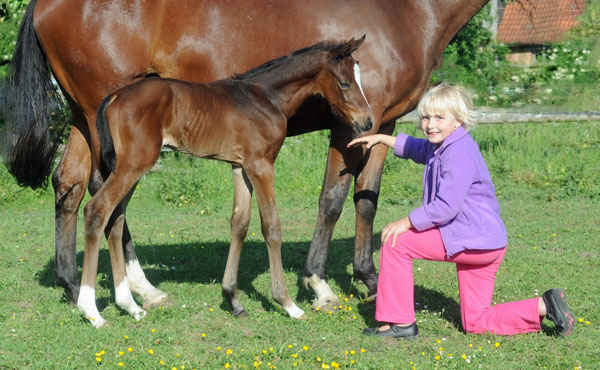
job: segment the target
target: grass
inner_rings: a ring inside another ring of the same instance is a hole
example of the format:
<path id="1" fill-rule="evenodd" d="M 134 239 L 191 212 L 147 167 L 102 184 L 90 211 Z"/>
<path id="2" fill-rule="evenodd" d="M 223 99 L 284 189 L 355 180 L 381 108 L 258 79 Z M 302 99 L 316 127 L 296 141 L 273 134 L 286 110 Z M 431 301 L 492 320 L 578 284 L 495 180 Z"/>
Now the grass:
<path id="1" fill-rule="evenodd" d="M 218 162 L 190 160 L 166 153 L 157 167 L 143 178 L 127 212 L 139 259 L 150 281 L 169 294 L 178 306 L 149 311 L 147 317 L 138 323 L 115 306 L 108 251 L 101 249 L 97 295 L 102 314 L 112 325 L 98 331 L 86 322 L 53 281 L 54 230 L 52 190 L 20 190 L 1 167 L 0 174 L 0 368 L 83 369 L 87 368 L 184 369 L 292 369 L 352 368 L 357 369 L 504 368 L 591 368 L 598 367 L 600 319 L 600 250 L 597 237 L 600 202 L 600 122 L 509 125 L 481 125 L 472 133 L 479 144 L 494 178 L 509 240 L 507 254 L 497 276 L 494 303 L 537 297 L 552 286 L 565 288 L 572 310 L 580 322 L 571 336 L 562 340 L 549 335 L 553 325 L 544 321 L 543 332 L 510 337 L 466 334 L 461 330 L 455 270 L 452 264 L 415 261 L 415 299 L 421 337 L 415 343 L 362 337 L 361 328 L 375 325 L 373 305 L 364 301 L 366 287 L 352 278 L 354 219 L 351 195 L 335 229 L 328 268 L 330 285 L 342 298 L 343 308 L 334 314 L 311 312 L 312 294 L 301 287 L 302 269 L 314 228 L 328 145 L 326 132 L 287 139 L 276 167 L 276 190 L 283 231 L 283 255 L 287 286 L 294 301 L 308 313 L 305 321 L 290 320 L 272 299 L 266 249 L 262 240 L 256 205 L 240 265 L 239 291 L 250 318 L 233 319 L 219 289 L 228 249 L 232 186 L 229 166 Z M 389 156 L 385 166 L 374 236 L 375 246 L 385 223 L 403 216 L 419 202 L 422 167 Z M 81 267 L 83 244 L 81 216 L 78 235 L 78 260 Z M 398 125 L 398 130 L 416 134 L 413 124 Z"/>

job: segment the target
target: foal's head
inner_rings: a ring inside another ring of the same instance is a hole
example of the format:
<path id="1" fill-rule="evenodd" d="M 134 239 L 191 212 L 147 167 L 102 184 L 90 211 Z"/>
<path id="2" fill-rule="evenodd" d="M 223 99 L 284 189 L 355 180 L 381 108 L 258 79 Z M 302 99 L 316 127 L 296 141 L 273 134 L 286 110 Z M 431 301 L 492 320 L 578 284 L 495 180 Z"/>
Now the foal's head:
<path id="1" fill-rule="evenodd" d="M 347 122 L 352 124 L 354 130 L 358 133 L 370 130 L 373 125 L 373 113 L 364 93 L 360 81 L 360 73 L 357 61 L 352 57 L 352 53 L 360 47 L 366 37 L 364 36 L 358 40 L 352 39 L 333 48 L 329 51 L 328 58 L 325 68 L 320 72 L 319 79 L 321 92 L 326 100 L 330 103 L 334 112 L 342 119 Z"/>

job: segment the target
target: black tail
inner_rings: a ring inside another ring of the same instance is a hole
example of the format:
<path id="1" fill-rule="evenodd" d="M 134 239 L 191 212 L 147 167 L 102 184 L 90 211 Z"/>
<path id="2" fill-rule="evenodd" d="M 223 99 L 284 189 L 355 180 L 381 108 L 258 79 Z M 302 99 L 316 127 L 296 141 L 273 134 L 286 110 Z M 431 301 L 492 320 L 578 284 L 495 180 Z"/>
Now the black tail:
<path id="1" fill-rule="evenodd" d="M 21 24 L 11 65 L 6 79 L 2 82 L 0 98 L 0 115 L 5 123 L 0 139 L 0 154 L 9 170 L 21 186 L 35 188 L 46 186 L 65 124 L 59 129 L 51 126 L 51 114 L 57 107 L 58 92 L 52 84 L 46 57 L 39 42 L 33 26 L 33 13 L 37 0 L 31 0 Z"/>
<path id="2" fill-rule="evenodd" d="M 96 118 L 96 123 L 101 145 L 101 155 L 103 161 L 111 172 L 113 172 L 116 164 L 116 154 L 106 115 L 107 110 L 111 102 L 114 100 L 115 94 L 113 93 L 103 99 L 99 106 Z"/>

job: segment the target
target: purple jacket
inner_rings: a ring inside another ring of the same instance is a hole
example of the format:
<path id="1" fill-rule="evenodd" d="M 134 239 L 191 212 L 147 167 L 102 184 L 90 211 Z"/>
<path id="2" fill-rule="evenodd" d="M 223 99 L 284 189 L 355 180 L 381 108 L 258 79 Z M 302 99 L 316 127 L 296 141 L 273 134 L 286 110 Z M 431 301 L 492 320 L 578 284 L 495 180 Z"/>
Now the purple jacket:
<path id="1" fill-rule="evenodd" d="M 446 252 L 449 257 L 466 249 L 489 250 L 504 248 L 507 244 L 507 236 L 506 229 L 500 215 L 499 205 L 495 195 L 495 189 L 485 162 L 476 143 L 463 127 L 458 127 L 439 147 L 424 139 L 419 139 L 400 133 L 395 140 L 394 153 L 398 157 L 410 159 L 417 163 L 425 164 L 423 201 L 423 205 L 410 212 L 409 219 L 416 230 L 421 231 L 435 227 L 439 228 Z"/>

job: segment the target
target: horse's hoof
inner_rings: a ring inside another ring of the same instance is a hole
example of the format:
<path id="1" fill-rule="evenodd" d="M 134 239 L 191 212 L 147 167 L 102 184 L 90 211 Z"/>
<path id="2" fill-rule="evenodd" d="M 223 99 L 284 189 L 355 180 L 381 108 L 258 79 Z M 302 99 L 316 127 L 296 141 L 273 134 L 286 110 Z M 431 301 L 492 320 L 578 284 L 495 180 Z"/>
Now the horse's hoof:
<path id="1" fill-rule="evenodd" d="M 175 307 L 176 305 L 170 298 L 168 295 L 164 295 L 157 298 L 151 301 L 144 302 L 143 307 L 144 310 L 149 310 L 154 308 L 163 307 Z"/>
<path id="2" fill-rule="evenodd" d="M 234 311 L 232 314 L 237 318 L 245 318 L 249 317 L 249 316 L 248 312 L 244 309 L 243 309 L 239 311 Z"/>
<path id="3" fill-rule="evenodd" d="M 314 302 L 312 307 L 314 311 L 327 313 L 330 312 L 335 312 L 341 309 L 342 306 L 337 297 L 326 297 L 321 299 Z"/>
<path id="4" fill-rule="evenodd" d="M 376 303 L 377 293 L 374 294 L 373 294 L 369 296 L 367 296 L 366 300 L 365 298 L 365 302 L 371 303 L 375 304 Z"/>

